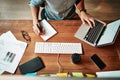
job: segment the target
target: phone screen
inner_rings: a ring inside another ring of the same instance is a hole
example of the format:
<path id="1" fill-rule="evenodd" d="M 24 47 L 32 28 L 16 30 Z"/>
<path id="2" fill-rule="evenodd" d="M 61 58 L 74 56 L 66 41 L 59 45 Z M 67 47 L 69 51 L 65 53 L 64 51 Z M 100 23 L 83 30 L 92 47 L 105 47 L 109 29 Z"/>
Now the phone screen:
<path id="1" fill-rule="evenodd" d="M 102 69 L 101 70 L 106 66 L 104 62 L 95 54 L 92 56 L 91 57 L 92 61 L 100 68 L 98 69 Z"/>

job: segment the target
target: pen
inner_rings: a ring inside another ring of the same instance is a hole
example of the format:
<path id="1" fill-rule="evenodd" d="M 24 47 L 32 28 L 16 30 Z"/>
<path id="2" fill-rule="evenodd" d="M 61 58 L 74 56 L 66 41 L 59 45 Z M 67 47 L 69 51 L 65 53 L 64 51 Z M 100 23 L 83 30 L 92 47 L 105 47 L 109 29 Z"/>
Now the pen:
<path id="1" fill-rule="evenodd" d="M 39 29 L 41 33 L 43 32 L 42 27 L 37 24 L 37 28 Z"/>
<path id="2" fill-rule="evenodd" d="M 39 26 L 37 23 L 37 27 L 39 30 L 41 35 L 44 34 L 45 34 L 45 30 L 44 30 L 43 26 Z"/>

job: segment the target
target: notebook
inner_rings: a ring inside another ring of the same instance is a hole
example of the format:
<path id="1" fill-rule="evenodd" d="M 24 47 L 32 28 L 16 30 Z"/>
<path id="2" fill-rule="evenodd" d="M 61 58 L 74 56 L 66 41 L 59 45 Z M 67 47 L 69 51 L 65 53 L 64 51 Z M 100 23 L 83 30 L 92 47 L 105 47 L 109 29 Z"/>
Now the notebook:
<path id="1" fill-rule="evenodd" d="M 45 41 L 46 41 L 56 34 L 57 32 L 44 18 L 40 23 L 41 27 L 42 25 L 45 30 L 45 34 L 41 35 L 41 38 Z"/>
<path id="2" fill-rule="evenodd" d="M 101 46 L 103 46 L 113 44 L 117 36 L 120 29 L 120 19 L 118 19 L 108 24 L 107 24 L 104 22 L 97 19 L 95 21 L 95 27 L 94 28 L 90 28 L 87 24 L 82 24 L 77 31 L 74 36 L 79 39 L 82 40 L 87 43 L 91 45 L 96 47 Z"/>

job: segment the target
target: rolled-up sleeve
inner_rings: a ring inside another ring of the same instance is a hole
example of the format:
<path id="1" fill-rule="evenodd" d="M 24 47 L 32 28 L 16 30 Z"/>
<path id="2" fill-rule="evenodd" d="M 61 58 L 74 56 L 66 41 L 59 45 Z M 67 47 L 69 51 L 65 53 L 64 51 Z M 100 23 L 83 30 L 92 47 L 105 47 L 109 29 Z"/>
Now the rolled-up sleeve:
<path id="1" fill-rule="evenodd" d="M 43 0 L 30 0 L 29 5 L 29 6 L 34 7 L 39 7 L 43 2 Z"/>

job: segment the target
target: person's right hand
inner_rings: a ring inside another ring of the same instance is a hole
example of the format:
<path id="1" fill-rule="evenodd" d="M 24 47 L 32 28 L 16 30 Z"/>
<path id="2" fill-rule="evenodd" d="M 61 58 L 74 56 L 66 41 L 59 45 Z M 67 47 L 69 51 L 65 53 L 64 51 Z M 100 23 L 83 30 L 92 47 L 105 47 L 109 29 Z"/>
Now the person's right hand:
<path id="1" fill-rule="evenodd" d="M 39 35 L 43 35 L 45 32 L 44 28 L 41 26 L 40 27 L 40 22 L 38 20 L 36 21 L 33 20 L 33 30 L 35 33 L 35 34 Z"/>
<path id="2" fill-rule="evenodd" d="M 80 18 L 81 16 L 81 20 L 83 24 L 87 23 L 91 28 L 95 26 L 95 22 L 93 17 L 89 14 L 83 11 L 82 10 L 81 14 Z"/>

